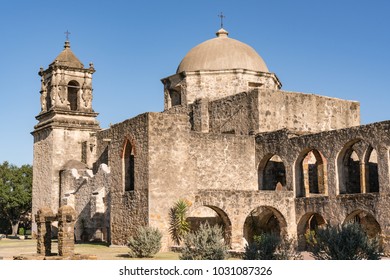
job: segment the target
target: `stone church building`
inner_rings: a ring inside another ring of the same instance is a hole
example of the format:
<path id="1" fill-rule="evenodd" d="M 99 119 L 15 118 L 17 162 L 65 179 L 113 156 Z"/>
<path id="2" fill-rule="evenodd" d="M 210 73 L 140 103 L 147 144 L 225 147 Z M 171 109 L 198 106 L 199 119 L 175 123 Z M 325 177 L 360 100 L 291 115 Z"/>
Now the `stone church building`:
<path id="1" fill-rule="evenodd" d="M 123 245 L 139 226 L 146 225 L 159 228 L 163 234 L 163 251 L 175 244 L 169 234 L 169 210 L 180 198 L 189 201 L 188 220 L 195 226 L 204 220 L 223 226 L 225 242 L 234 250 L 241 250 L 259 231 L 270 231 L 297 238 L 300 246 L 304 250 L 306 232 L 324 224 L 336 225 L 351 222 L 359 222 L 370 236 L 380 235 L 385 245 L 390 235 L 390 168 L 389 163 L 390 133 L 390 121 L 360 125 L 360 106 L 358 102 L 316 95 L 281 90 L 282 85 L 276 74 L 269 71 L 264 61 L 253 48 L 244 43 L 229 37 L 226 30 L 220 28 L 215 37 L 196 46 L 183 58 L 174 74 L 161 80 L 164 87 L 164 111 L 145 113 L 103 129 L 99 126 L 93 106 L 92 76 L 95 71 L 93 64 L 85 67 L 71 50 L 68 40 L 63 50 L 46 69 L 41 68 L 40 112 L 36 117 L 38 122 L 32 133 L 34 138 L 33 185 L 33 216 L 40 208 L 48 207 L 55 213 L 63 205 L 73 206 L 78 215 L 75 231 L 76 240 L 103 240 L 111 244 Z"/>

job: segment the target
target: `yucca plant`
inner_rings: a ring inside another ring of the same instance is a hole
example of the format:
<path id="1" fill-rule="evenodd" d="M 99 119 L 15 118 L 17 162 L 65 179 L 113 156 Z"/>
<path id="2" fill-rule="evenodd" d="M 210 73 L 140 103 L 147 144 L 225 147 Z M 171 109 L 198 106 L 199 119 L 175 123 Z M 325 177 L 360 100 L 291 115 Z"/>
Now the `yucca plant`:
<path id="1" fill-rule="evenodd" d="M 190 230 L 190 225 L 188 221 L 186 220 L 187 218 L 187 214 L 189 206 L 189 202 L 183 199 L 179 199 L 170 210 L 170 224 L 169 231 L 172 238 L 177 245 L 180 245 L 181 242 L 184 237 Z"/>

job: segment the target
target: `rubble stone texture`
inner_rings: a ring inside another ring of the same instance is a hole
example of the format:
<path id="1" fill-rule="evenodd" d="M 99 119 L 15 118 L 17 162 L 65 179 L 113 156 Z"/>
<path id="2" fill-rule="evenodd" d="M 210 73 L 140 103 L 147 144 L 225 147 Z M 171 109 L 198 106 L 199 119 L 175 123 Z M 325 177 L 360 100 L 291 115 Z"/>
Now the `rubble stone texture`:
<path id="1" fill-rule="evenodd" d="M 61 207 L 56 215 L 48 208 L 44 208 L 40 209 L 36 215 L 35 219 L 37 224 L 37 254 L 48 256 L 48 257 L 52 255 L 51 249 L 52 235 L 51 226 L 54 221 L 58 221 L 58 255 L 61 257 L 72 257 L 74 254 L 74 226 L 76 218 L 76 211 L 70 206 L 66 205 Z"/>
<path id="2" fill-rule="evenodd" d="M 175 74 L 161 80 L 164 86 L 164 112 L 144 113 L 101 130 L 92 107 L 92 75 L 95 71 L 92 63 L 86 69 L 71 50 L 69 42 L 65 43 L 65 49 L 46 70 L 41 69 L 41 111 L 36 118 L 38 122 L 33 131 L 34 147 L 33 213 L 44 207 L 55 213 L 64 207 L 75 208 L 75 240 L 102 240 L 112 244 L 124 245 L 140 226 L 157 227 L 163 234 L 163 251 L 175 245 L 169 234 L 169 211 L 176 201 L 184 198 L 189 204 L 188 220 L 195 226 L 206 221 L 223 226 L 226 243 L 234 250 L 240 250 L 260 232 L 269 231 L 297 238 L 301 249 L 305 249 L 305 233 L 327 224 L 360 223 L 371 237 L 379 235 L 389 253 L 390 224 L 389 169 L 390 121 L 360 125 L 360 106 L 358 102 L 317 95 L 281 90 L 282 85 L 275 73 L 270 72 L 262 59 L 253 48 L 229 37 L 225 30 L 218 30 L 217 37 L 198 45 L 184 57 Z M 52 224 L 53 231 L 61 233 L 67 222 L 66 214 L 57 226 Z M 40 236 L 45 235 L 38 211 L 36 222 Z"/>

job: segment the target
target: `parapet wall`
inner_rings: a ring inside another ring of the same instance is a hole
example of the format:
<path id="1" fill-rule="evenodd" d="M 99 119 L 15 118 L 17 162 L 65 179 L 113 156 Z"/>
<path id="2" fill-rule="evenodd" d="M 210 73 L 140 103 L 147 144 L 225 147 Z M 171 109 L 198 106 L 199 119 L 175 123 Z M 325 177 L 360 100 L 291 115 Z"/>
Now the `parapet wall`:
<path id="1" fill-rule="evenodd" d="M 318 132 L 338 129 L 360 125 L 360 104 L 357 102 L 328 97 L 312 94 L 307 94 L 295 92 L 265 90 L 258 90 L 259 112 L 259 132 L 272 131 L 284 128 L 297 131 Z"/>
<path id="2" fill-rule="evenodd" d="M 196 100 L 192 105 L 192 119 L 193 129 L 196 131 L 216 133 L 229 133 L 239 135 L 245 135 L 278 130 L 285 128 L 294 131 L 315 133 L 318 132 L 338 129 L 360 125 L 360 106 L 358 102 L 344 100 L 316 95 L 276 90 L 253 90 L 248 92 L 242 92 L 231 96 L 225 97 L 215 100 L 205 98 Z"/>

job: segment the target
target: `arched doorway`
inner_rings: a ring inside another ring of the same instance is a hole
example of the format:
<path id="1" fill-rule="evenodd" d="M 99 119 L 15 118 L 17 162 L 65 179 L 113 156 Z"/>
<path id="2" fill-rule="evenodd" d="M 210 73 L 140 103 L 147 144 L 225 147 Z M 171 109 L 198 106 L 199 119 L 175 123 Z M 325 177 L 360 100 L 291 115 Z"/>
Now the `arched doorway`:
<path id="1" fill-rule="evenodd" d="M 243 235 L 247 243 L 252 243 L 254 236 L 259 235 L 263 233 L 273 233 L 279 236 L 283 236 L 287 234 L 287 224 L 285 219 L 281 213 L 276 209 L 272 207 L 266 206 L 260 206 L 250 212 L 245 221 L 243 231 Z"/>
<path id="2" fill-rule="evenodd" d="M 380 225 L 372 214 L 366 211 L 362 210 L 355 210 L 347 216 L 343 224 L 348 223 L 359 223 L 370 239 L 378 236 L 381 234 L 381 229 Z"/>
<path id="3" fill-rule="evenodd" d="M 307 249 L 307 242 L 306 242 L 308 235 L 314 235 L 318 228 L 320 228 L 326 225 L 326 221 L 324 219 L 320 214 L 316 213 L 306 213 L 306 214 L 302 216 L 297 226 L 298 242 L 298 249 L 303 251 Z"/>
<path id="4" fill-rule="evenodd" d="M 196 208 L 191 211 L 190 212 L 187 217 L 187 221 L 188 221 L 190 225 L 191 231 L 196 231 L 200 226 L 202 224 L 208 223 L 210 226 L 219 225 L 222 229 L 225 243 L 230 247 L 231 245 L 232 227 L 231 222 L 227 214 L 221 209 L 215 206 L 205 205 Z"/>

